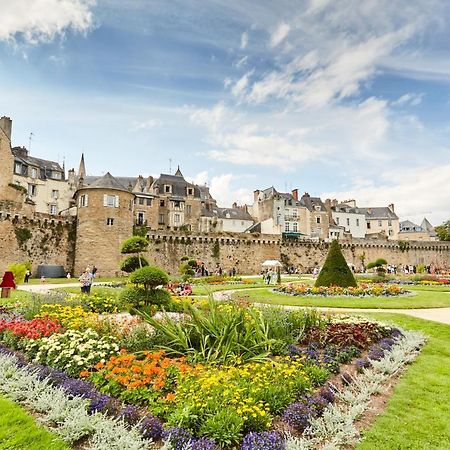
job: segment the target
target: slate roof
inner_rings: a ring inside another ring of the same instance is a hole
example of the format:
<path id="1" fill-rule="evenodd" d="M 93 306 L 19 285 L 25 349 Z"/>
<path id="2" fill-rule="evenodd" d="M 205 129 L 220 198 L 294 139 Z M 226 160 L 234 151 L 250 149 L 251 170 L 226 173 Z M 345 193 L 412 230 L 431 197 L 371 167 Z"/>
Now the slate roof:
<path id="1" fill-rule="evenodd" d="M 104 176 L 97 178 L 86 186 L 83 186 L 83 188 L 96 189 L 94 188 L 101 189 L 110 189 L 124 191 L 129 192 L 129 190 L 121 183 L 108 172 Z M 89 178 L 94 178 L 92 177 L 86 177 Z"/>
<path id="2" fill-rule="evenodd" d="M 417 225 L 412 222 L 408 220 L 406 220 L 401 222 L 400 223 L 400 232 L 421 232 L 425 231 L 421 226 Z"/>
<path id="3" fill-rule="evenodd" d="M 326 212 L 326 209 L 324 204 L 320 198 L 318 197 L 312 197 L 308 195 L 303 195 L 300 200 L 301 204 L 303 204 L 308 210 L 313 211 L 317 211 L 315 206 L 319 206 L 321 212 Z"/>
<path id="4" fill-rule="evenodd" d="M 226 208 L 214 207 L 209 209 L 205 208 L 202 208 L 201 216 L 206 217 L 216 217 L 222 219 L 238 220 L 242 220 L 253 221 L 252 216 L 246 210 L 238 208 Z"/>
<path id="5" fill-rule="evenodd" d="M 194 198 L 200 198 L 201 196 L 199 186 L 187 182 L 182 175 L 161 174 L 160 177 L 155 180 L 153 184 L 153 188 L 159 187 L 159 194 L 164 194 L 164 185 L 171 185 L 172 187 L 171 195 L 174 197 L 178 197 L 183 198 L 187 196 L 187 188 L 194 188 Z"/>
<path id="6" fill-rule="evenodd" d="M 61 180 L 64 180 L 64 171 L 60 164 L 57 162 L 34 157 L 28 155 L 27 149 L 20 147 L 13 147 L 12 152 L 14 156 L 16 161 L 20 161 L 24 164 L 36 167 L 41 169 L 45 171 L 46 175 L 44 176 L 52 178 L 50 174 L 54 171 L 63 173 L 62 174 Z"/>
<path id="7" fill-rule="evenodd" d="M 390 208 L 386 207 L 360 207 L 359 206 L 358 211 L 364 213 L 367 219 L 398 219 L 398 217 Z"/>

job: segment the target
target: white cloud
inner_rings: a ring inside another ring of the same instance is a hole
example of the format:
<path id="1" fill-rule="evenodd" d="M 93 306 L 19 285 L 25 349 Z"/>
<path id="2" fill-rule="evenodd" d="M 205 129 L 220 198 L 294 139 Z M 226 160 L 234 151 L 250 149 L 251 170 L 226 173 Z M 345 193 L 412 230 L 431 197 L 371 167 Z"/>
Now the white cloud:
<path id="1" fill-rule="evenodd" d="M 160 119 L 149 119 L 144 121 L 138 122 L 134 122 L 131 128 L 132 131 L 136 131 L 147 130 L 160 127 L 164 124 L 163 123 Z"/>
<path id="2" fill-rule="evenodd" d="M 208 175 L 208 171 L 203 171 L 194 176 L 194 177 L 192 180 L 193 183 L 199 185 L 204 185 L 208 183 L 208 179 L 209 179 Z"/>
<path id="3" fill-rule="evenodd" d="M 281 22 L 277 27 L 271 34 L 270 39 L 270 47 L 273 48 L 279 45 L 287 36 L 291 28 L 287 23 Z"/>
<path id="4" fill-rule="evenodd" d="M 251 189 L 239 188 L 235 187 L 236 182 L 239 182 L 239 177 L 229 173 L 212 177 L 210 184 L 210 194 L 216 199 L 219 206 L 226 207 L 230 207 L 235 202 L 239 204 L 248 204 L 252 203 L 253 194 Z"/>
<path id="5" fill-rule="evenodd" d="M 422 102 L 424 95 L 423 93 L 418 94 L 416 93 L 407 93 L 398 98 L 397 100 L 391 103 L 394 106 L 416 106 L 420 104 Z"/>
<path id="6" fill-rule="evenodd" d="M 92 27 L 93 21 L 93 16 L 90 9 L 95 4 L 95 0 L 21 0 L 7 1 L 2 2 L 0 17 L 0 41 L 23 41 L 28 44 L 36 44 L 53 40 L 56 36 L 64 34 L 66 30 L 70 29 L 76 32 L 85 33 Z"/>
<path id="7" fill-rule="evenodd" d="M 437 225 L 448 219 L 450 208 L 450 190 L 446 189 L 450 175 L 450 163 L 441 165 L 431 165 L 417 166 L 400 170 L 388 170 L 380 173 L 378 177 L 363 184 L 359 180 L 355 180 L 352 188 L 343 191 L 327 192 L 322 194 L 324 198 L 336 198 L 341 200 L 349 198 L 354 198 L 359 206 L 386 206 L 391 203 L 395 204 L 396 212 L 401 220 L 410 219 L 419 223 L 426 216 L 433 224 Z"/>
<path id="8" fill-rule="evenodd" d="M 247 32 L 243 32 L 241 36 L 240 47 L 242 49 L 246 49 L 248 44 L 248 34 Z"/>
<path id="9" fill-rule="evenodd" d="M 250 78 L 254 71 L 250 71 L 245 74 L 236 82 L 231 91 L 234 96 L 238 97 L 242 96 L 245 92 L 249 83 Z"/>

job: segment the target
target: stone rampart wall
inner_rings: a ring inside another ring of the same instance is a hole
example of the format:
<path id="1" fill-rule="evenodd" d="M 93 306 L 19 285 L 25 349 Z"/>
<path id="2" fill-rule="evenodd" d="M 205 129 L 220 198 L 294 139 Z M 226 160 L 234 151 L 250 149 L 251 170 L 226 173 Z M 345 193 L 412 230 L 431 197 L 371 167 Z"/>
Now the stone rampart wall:
<path id="1" fill-rule="evenodd" d="M 75 229 L 75 224 L 72 218 L 66 220 L 43 214 L 35 214 L 31 216 L 0 212 L 0 277 L 10 263 L 31 261 L 34 273 L 40 264 L 63 265 L 66 271 L 72 271 L 74 263 L 74 254 L 76 234 Z"/>

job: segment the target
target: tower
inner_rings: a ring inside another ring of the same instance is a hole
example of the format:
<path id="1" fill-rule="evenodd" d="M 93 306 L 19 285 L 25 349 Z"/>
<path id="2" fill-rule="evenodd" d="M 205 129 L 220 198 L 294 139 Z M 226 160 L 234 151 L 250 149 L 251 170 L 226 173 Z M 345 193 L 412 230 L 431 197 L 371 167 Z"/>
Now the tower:
<path id="1" fill-rule="evenodd" d="M 120 183 L 108 172 L 102 177 L 94 181 L 91 185 L 79 187 L 74 195 L 77 208 L 77 236 L 75 252 L 75 275 L 80 274 L 87 267 L 97 266 L 100 274 L 104 276 L 114 276 L 119 270 L 119 264 L 122 257 L 120 250 L 121 243 L 133 234 L 134 212 L 134 201 L 135 195 Z"/>
<path id="2" fill-rule="evenodd" d="M 0 159 L 2 162 L 0 165 L 0 192 L 3 193 L 4 189 L 11 183 L 13 179 L 14 161 L 14 157 L 11 150 L 11 142 L 12 120 L 8 117 L 4 116 L 0 118 Z"/>

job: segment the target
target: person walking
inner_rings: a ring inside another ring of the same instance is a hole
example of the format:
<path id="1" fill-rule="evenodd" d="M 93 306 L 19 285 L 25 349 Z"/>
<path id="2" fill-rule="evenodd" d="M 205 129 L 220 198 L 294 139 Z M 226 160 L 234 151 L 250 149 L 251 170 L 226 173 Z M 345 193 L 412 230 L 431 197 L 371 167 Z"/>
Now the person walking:
<path id="1" fill-rule="evenodd" d="M 86 269 L 79 278 L 79 280 L 81 284 L 81 293 L 84 294 L 89 294 L 90 292 L 91 287 L 92 283 L 92 273 L 87 269 Z"/>
<path id="2" fill-rule="evenodd" d="M 30 270 L 27 269 L 26 274 L 25 272 L 24 282 L 27 283 L 29 282 L 29 278 L 31 277 L 31 273 Z"/>

